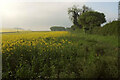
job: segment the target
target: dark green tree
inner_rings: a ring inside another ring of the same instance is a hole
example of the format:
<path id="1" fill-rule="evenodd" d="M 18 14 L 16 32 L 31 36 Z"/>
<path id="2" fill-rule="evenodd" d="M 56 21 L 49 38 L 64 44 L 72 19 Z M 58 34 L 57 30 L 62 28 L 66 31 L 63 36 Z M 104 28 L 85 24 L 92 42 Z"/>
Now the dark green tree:
<path id="1" fill-rule="evenodd" d="M 73 25 L 72 27 L 76 26 L 80 28 L 82 28 L 81 24 L 78 23 L 78 17 L 81 15 L 83 15 L 81 14 L 89 11 L 92 11 L 92 9 L 84 5 L 82 8 L 83 9 L 80 9 L 75 5 L 72 6 L 74 7 L 68 8 L 68 13 L 70 17 L 71 21 L 72 19 Z"/>
<path id="2" fill-rule="evenodd" d="M 66 31 L 65 27 L 55 26 L 51 27 L 50 26 L 51 31 Z"/>
<path id="3" fill-rule="evenodd" d="M 78 26 L 78 21 L 77 21 L 79 14 L 81 11 L 81 9 L 80 9 L 75 5 L 72 6 L 74 7 L 68 8 L 68 13 L 70 16 L 70 18 L 73 23 L 73 24 Z"/>
<path id="4" fill-rule="evenodd" d="M 102 13 L 94 11 L 91 11 L 83 13 L 80 17 L 79 15 L 78 21 L 80 25 L 81 24 L 84 28 L 85 29 L 89 29 L 90 30 L 94 27 L 100 27 L 101 24 L 105 22 L 106 22 L 105 15 Z"/>

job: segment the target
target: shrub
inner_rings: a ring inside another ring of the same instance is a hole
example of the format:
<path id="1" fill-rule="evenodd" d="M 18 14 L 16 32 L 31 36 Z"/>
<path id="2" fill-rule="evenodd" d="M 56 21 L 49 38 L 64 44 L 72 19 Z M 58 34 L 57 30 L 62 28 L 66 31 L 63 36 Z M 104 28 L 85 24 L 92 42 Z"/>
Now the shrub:
<path id="1" fill-rule="evenodd" d="M 118 29 L 120 28 L 120 21 L 114 21 L 112 22 L 111 22 L 107 24 L 102 27 L 97 27 L 92 30 L 93 35 L 94 34 L 107 35 L 113 35 L 118 36 L 120 34 Z"/>

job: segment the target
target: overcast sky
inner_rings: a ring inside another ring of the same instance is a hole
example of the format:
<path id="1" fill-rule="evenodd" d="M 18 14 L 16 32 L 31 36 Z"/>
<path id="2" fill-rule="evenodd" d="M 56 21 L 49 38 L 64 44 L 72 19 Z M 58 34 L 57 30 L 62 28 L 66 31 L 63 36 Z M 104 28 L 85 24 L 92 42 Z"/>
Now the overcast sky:
<path id="1" fill-rule="evenodd" d="M 49 28 L 52 26 L 58 26 L 69 27 L 73 24 L 72 23 L 70 20 L 67 12 L 68 8 L 73 6 L 74 4 L 79 5 L 80 9 L 84 4 L 86 5 L 97 11 L 102 12 L 106 15 L 107 22 L 112 20 L 117 19 L 118 15 L 118 3 L 116 2 L 76 2 L 78 3 L 74 2 L 20 2 L 18 3 L 11 3 L 3 5 L 2 12 L 2 27 L 5 28 L 16 28 L 16 27 L 25 29 L 26 30 L 38 30 L 43 31 L 50 30 Z"/>

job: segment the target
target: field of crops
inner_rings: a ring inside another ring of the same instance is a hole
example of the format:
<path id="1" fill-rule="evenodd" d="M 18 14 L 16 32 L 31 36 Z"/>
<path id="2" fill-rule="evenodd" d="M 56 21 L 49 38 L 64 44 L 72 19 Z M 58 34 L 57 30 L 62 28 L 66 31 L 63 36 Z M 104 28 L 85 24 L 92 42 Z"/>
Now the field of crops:
<path id="1" fill-rule="evenodd" d="M 105 36 L 91 35 L 80 33 L 73 33 L 65 31 L 57 32 L 26 32 L 10 33 L 2 34 L 2 77 L 5 78 L 27 78 L 31 79 L 33 78 L 37 79 L 42 78 L 40 79 L 51 78 L 117 78 L 118 76 L 118 41 L 117 37 L 113 36 Z"/>

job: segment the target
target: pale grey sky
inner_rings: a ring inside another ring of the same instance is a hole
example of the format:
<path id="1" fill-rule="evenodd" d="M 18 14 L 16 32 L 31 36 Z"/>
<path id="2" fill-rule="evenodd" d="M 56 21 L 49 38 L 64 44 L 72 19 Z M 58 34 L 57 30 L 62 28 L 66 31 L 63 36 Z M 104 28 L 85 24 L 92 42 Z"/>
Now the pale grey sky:
<path id="1" fill-rule="evenodd" d="M 20 2 L 22 3 L 18 2 L 20 3 L 15 3 L 7 4 L 3 6 L 2 15 L 2 27 L 5 28 L 13 28 L 17 27 L 22 28 L 28 30 L 28 29 L 35 30 L 50 30 L 49 28 L 52 26 L 58 26 L 69 27 L 73 24 L 72 23 L 69 18 L 67 11 L 69 7 L 71 7 L 75 4 L 79 5 L 80 9 L 81 7 L 81 6 L 85 4 L 90 7 L 94 9 L 95 10 L 105 13 L 106 17 L 108 21 L 111 20 L 117 19 L 117 2 L 107 2 L 99 3 L 101 2 L 93 3 L 95 2 L 91 3 L 92 2 L 87 3 L 77 2 L 78 3 L 72 2 Z"/>

